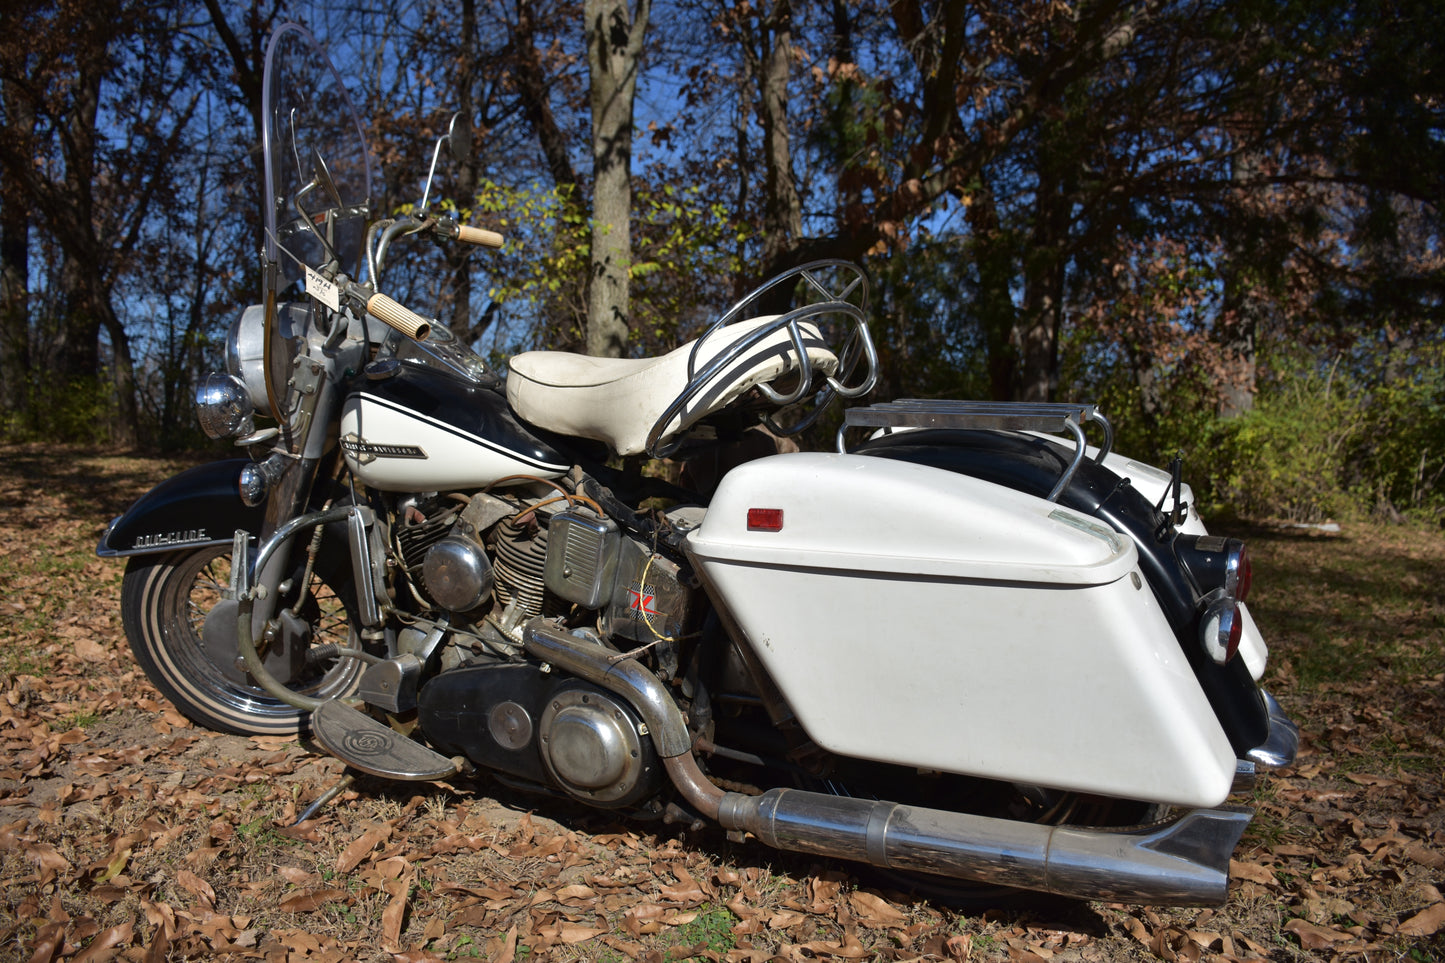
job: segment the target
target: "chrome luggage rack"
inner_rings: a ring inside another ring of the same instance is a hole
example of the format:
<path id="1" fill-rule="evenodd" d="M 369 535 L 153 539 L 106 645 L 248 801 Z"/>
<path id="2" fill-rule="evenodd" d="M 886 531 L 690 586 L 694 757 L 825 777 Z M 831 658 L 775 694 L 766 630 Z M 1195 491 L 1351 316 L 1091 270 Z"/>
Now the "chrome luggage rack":
<path id="1" fill-rule="evenodd" d="M 1113 429 L 1106 417 L 1092 404 L 1056 403 L 1014 403 L 905 399 L 846 410 L 836 440 L 838 453 L 846 453 L 845 433 L 849 427 L 868 427 L 885 430 L 926 428 L 1027 431 L 1058 434 L 1068 431 L 1077 443 L 1072 461 L 1047 497 L 1049 501 L 1056 501 L 1086 457 L 1087 446 L 1082 425 L 1093 421 L 1102 426 L 1104 436 L 1094 460 L 1100 464 L 1112 449 Z"/>
<path id="2" fill-rule="evenodd" d="M 696 398 L 715 383 L 719 376 L 744 360 L 754 347 L 785 328 L 798 363 L 796 386 L 785 395 L 766 382 L 754 387 L 771 405 L 782 408 L 802 401 L 811 389 L 816 391 L 813 410 L 802 420 L 786 428 L 776 424 L 771 416 L 763 420 L 773 431 L 787 436 L 808 428 L 837 395 L 851 400 L 868 394 L 879 377 L 877 353 L 867 328 L 868 280 L 861 268 L 847 260 L 815 260 L 774 277 L 735 303 L 696 340 L 688 359 L 688 384 L 650 428 L 646 446 L 649 456 L 664 458 L 679 449 L 685 437 L 686 422 L 674 430 L 676 436 L 663 443 L 665 433 Z M 817 298 L 786 312 L 729 346 L 700 369 L 698 360 L 703 345 L 720 330 L 734 322 L 757 316 L 758 306 L 765 295 L 786 285 L 801 286 L 803 297 Z M 836 374 L 824 374 L 826 386 L 815 389 L 815 372 L 800 324 L 810 320 L 820 325 L 830 320 L 843 323 L 849 328 L 839 348 L 830 348 L 838 359 Z M 847 384 L 860 366 L 864 368 L 860 381 Z"/>

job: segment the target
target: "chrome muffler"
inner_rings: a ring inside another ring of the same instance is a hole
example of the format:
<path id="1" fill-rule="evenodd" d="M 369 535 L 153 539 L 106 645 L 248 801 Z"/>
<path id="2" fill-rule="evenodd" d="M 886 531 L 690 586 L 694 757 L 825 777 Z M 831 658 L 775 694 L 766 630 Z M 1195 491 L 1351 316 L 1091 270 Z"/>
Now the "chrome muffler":
<path id="1" fill-rule="evenodd" d="M 597 645 L 590 645 L 536 619 L 525 629 L 526 647 L 533 655 L 626 697 L 643 717 L 676 788 L 701 814 L 718 820 L 725 829 L 750 833 L 773 848 L 1012 888 L 1040 891 L 1068 897 L 1168 905 L 1219 905 L 1226 900 L 1230 857 L 1252 815 L 1251 810 L 1235 808 L 1190 811 L 1171 821 L 1144 827 L 1117 830 L 1045 825 L 782 788 L 754 796 L 719 790 L 698 768 L 684 720 L 664 687 L 645 667 Z"/>
<path id="2" fill-rule="evenodd" d="M 920 872 L 1004 887 L 1041 891 L 1074 898 L 1112 900 L 1160 905 L 1219 905 L 1226 900 L 1230 856 L 1253 813 L 1245 809 L 1193 810 L 1170 822 L 1135 829 L 1113 830 L 1051 826 L 789 789 L 773 789 L 760 796 L 725 794 L 717 817 L 727 829 L 747 831 L 773 848 L 858 861 L 885 868 Z"/>

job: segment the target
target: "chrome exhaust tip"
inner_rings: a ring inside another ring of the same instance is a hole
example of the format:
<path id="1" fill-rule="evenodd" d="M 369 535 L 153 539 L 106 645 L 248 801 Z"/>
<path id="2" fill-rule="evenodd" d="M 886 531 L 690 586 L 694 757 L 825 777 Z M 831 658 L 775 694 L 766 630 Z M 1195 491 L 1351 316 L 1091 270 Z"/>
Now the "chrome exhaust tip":
<path id="1" fill-rule="evenodd" d="M 724 795 L 718 818 L 728 830 L 745 830 L 773 848 L 858 861 L 885 868 L 926 873 L 1006 887 L 1039 891 L 1070 897 L 1166 905 L 1218 905 L 1226 901 L 1229 858 L 1253 813 L 1245 809 L 1194 810 L 1164 824 L 1117 830 L 1043 825 L 788 789 L 773 789 L 760 796 Z"/>

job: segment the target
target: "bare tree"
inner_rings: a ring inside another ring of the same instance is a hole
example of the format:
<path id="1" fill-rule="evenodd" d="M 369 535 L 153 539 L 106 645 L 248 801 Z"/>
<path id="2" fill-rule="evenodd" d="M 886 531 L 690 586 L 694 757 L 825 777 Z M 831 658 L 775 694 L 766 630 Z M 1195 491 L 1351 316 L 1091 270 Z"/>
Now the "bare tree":
<path id="1" fill-rule="evenodd" d="M 625 355 L 630 333 L 631 212 L 632 206 L 631 170 L 634 105 L 643 46 L 651 10 L 651 0 L 636 0 L 635 10 L 630 10 L 626 0 L 586 0 L 584 11 L 589 70 L 592 126 L 593 188 L 591 259 L 588 293 L 587 351 L 591 355 L 617 357 Z"/>

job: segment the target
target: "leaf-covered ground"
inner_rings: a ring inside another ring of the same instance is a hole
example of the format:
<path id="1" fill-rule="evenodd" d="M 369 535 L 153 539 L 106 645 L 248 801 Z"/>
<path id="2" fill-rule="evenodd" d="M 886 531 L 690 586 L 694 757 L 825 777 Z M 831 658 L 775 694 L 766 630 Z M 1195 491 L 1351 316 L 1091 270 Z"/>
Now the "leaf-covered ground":
<path id="1" fill-rule="evenodd" d="M 489 960 L 1035 960 L 1445 959 L 1445 538 L 1439 531 L 1349 524 L 1339 533 L 1262 526 L 1248 533 L 1258 572 L 1252 607 L 1272 646 L 1271 688 L 1306 733 L 1296 768 L 1263 781 L 1251 804 L 1259 811 L 1239 850 L 1228 904 L 1218 909 L 1158 910 L 1115 904 L 1044 901 L 1023 909 L 960 910 L 885 888 L 850 868 L 728 843 L 720 834 L 617 822 L 550 800 L 520 796 L 490 781 L 418 787 L 364 781 L 299 827 L 296 815 L 341 776 L 340 764 L 293 741 L 227 737 L 197 729 L 166 704 L 138 670 L 122 637 L 117 606 L 122 565 L 92 554 L 105 522 L 178 464 L 44 447 L 0 447 L 0 960 Z"/>

